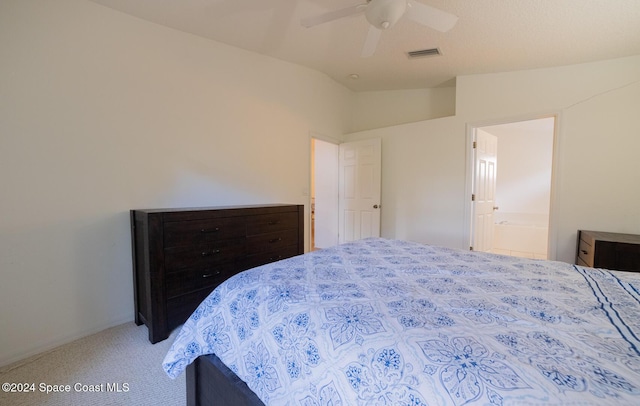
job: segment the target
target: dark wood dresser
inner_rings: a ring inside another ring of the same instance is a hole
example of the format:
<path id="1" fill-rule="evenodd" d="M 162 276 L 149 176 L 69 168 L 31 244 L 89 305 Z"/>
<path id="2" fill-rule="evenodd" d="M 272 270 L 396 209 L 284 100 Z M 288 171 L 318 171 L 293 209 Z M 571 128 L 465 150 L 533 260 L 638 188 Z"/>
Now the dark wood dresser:
<path id="1" fill-rule="evenodd" d="M 626 234 L 594 231 L 578 230 L 578 247 L 576 257 L 576 264 L 584 266 L 609 269 L 613 270 L 636 271 L 640 272 L 640 235 Z"/>
<path id="2" fill-rule="evenodd" d="M 263 205 L 199 208 L 131 210 L 135 314 L 136 325 L 146 324 L 149 331 L 149 339 L 153 344 L 166 339 L 172 330 L 183 323 L 214 288 L 222 282 L 240 271 L 304 253 L 304 205 Z"/>

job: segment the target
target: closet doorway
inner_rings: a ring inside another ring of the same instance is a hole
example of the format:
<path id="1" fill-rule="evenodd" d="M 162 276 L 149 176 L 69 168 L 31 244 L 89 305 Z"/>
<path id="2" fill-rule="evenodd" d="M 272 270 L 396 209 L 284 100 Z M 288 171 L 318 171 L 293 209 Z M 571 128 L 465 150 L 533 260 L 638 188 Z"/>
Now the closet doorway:
<path id="1" fill-rule="evenodd" d="M 375 138 L 349 142 L 337 143 L 313 137 L 311 137 L 311 189 L 310 250 L 330 247 L 340 243 L 380 236 L 381 200 L 381 138 Z"/>

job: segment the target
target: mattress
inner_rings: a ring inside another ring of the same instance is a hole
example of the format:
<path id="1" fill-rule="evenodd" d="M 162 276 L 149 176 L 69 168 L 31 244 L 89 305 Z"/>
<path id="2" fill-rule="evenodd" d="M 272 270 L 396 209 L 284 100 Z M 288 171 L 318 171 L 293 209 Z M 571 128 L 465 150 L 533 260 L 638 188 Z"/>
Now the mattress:
<path id="1" fill-rule="evenodd" d="M 214 290 L 185 323 L 164 360 L 163 369 L 173 379 L 200 355 L 215 354 L 267 405 L 491 405 L 567 405 L 640 404 L 640 274 L 587 268 L 560 262 L 534 260 L 432 246 L 406 241 L 375 238 L 347 243 L 254 268 L 233 276 Z"/>

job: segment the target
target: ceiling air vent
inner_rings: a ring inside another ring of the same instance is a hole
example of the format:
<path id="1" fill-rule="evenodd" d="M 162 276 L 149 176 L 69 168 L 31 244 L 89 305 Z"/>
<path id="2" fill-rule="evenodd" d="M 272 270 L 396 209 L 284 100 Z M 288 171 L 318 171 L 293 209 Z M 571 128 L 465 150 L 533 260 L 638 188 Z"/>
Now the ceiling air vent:
<path id="1" fill-rule="evenodd" d="M 432 48 L 430 49 L 426 49 L 408 52 L 407 54 L 410 59 L 431 56 L 438 56 L 442 54 L 438 48 Z"/>

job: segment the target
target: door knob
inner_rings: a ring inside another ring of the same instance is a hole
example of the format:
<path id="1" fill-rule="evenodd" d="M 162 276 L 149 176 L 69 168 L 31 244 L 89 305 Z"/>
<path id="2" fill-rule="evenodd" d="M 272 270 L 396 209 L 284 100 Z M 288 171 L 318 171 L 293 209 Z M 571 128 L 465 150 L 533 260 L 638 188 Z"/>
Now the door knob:
<path id="1" fill-rule="evenodd" d="M 378 209 L 380 206 L 378 204 L 374 204 L 373 207 L 374 209 Z"/>
<path id="2" fill-rule="evenodd" d="M 493 210 L 497 210 L 500 208 L 498 206 L 494 206 L 493 209 Z"/>

